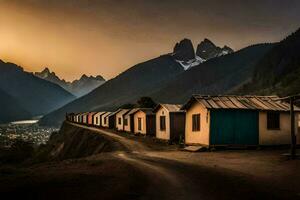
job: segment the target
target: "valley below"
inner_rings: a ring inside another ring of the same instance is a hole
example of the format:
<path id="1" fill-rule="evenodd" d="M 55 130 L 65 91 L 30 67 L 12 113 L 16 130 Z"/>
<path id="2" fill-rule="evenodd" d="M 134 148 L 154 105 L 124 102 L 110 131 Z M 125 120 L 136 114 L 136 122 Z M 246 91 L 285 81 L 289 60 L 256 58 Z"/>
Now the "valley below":
<path id="1" fill-rule="evenodd" d="M 37 124 L 38 120 L 23 120 L 21 121 L 17 121 L 6 124 L 0 124 L 0 147 L 3 148 L 8 148 L 17 140 L 21 140 L 27 142 L 29 142 L 35 145 L 37 145 L 46 144 L 51 134 L 52 133 L 59 130 L 58 128 L 52 127 L 41 127 Z"/>
<path id="2" fill-rule="evenodd" d="M 300 199 L 299 186 L 299 160 L 289 160 L 281 155 L 289 149 L 234 150 L 220 150 L 209 152 L 184 152 L 176 145 L 169 145 L 158 141 L 150 137 L 135 136 L 125 133 L 117 133 L 111 130 L 88 127 L 65 122 L 58 133 L 52 135 L 46 145 L 38 150 L 37 154 L 22 164 L 14 165 L 2 163 L 0 167 L 0 194 L 4 198 L 41 199 L 156 199 Z"/>

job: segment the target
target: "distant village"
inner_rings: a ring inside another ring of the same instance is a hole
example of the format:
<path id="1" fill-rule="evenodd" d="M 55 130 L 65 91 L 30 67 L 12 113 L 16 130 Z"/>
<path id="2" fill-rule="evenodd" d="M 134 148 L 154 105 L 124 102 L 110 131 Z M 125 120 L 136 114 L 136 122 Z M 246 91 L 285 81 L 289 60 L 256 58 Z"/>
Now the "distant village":
<path id="1" fill-rule="evenodd" d="M 0 147 L 9 148 L 16 140 L 20 140 L 24 141 L 29 142 L 36 145 L 45 144 L 49 139 L 50 135 L 54 132 L 60 130 L 57 128 L 41 127 L 36 123 L 32 123 L 28 124 L 26 123 L 22 124 L 17 124 L 9 123 L 11 124 L 0 125 Z"/>
<path id="2" fill-rule="evenodd" d="M 154 109 L 148 108 L 119 109 L 114 112 L 102 111 L 97 112 L 69 113 L 65 116 L 67 121 L 79 124 L 101 128 L 112 129 L 122 132 L 132 133 L 136 135 L 147 135 L 155 137 L 160 140 L 188 145 L 197 145 L 206 147 L 229 146 L 263 146 L 284 145 L 291 144 L 291 125 L 290 104 L 280 100 L 278 96 L 233 96 L 229 95 L 217 96 L 213 96 L 193 95 L 187 103 L 183 105 L 167 104 L 158 104 Z M 294 131 L 295 136 L 300 132 L 300 108 L 293 105 Z M 300 143 L 299 137 L 296 142 Z"/>

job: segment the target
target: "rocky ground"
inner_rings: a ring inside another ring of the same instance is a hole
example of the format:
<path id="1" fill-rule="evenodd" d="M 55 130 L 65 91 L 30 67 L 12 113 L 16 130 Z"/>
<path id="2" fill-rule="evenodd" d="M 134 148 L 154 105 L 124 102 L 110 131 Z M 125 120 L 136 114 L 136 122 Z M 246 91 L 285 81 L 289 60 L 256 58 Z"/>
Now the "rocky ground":
<path id="1" fill-rule="evenodd" d="M 300 160 L 289 160 L 280 154 L 287 152 L 287 150 L 227 150 L 211 152 L 202 152 L 194 153 L 180 151 L 177 146 L 154 142 L 152 138 L 136 137 L 123 133 L 118 134 L 109 130 L 101 130 L 73 124 L 65 124 L 62 129 L 63 138 L 53 138 L 47 150 L 52 157 L 51 162 L 44 162 L 37 164 L 29 164 L 20 167 L 4 166 L 0 167 L 0 192 L 3 197 L 30 199 L 263 199 L 300 199 L 300 174 L 299 170 Z"/>

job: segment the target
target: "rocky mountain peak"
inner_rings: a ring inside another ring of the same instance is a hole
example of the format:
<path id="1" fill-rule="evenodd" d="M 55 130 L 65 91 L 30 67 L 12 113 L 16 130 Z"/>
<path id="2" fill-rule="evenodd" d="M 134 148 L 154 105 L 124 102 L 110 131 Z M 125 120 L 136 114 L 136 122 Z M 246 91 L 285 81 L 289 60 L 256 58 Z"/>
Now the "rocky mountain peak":
<path id="1" fill-rule="evenodd" d="M 40 73 L 46 74 L 50 74 L 50 71 L 48 67 L 44 67 L 46 68 Z"/>
<path id="2" fill-rule="evenodd" d="M 80 79 L 81 80 L 88 79 L 89 77 L 85 74 L 83 74 Z"/>
<path id="3" fill-rule="evenodd" d="M 100 81 L 105 81 L 105 79 L 100 75 L 98 75 L 94 78 Z"/>
<path id="4" fill-rule="evenodd" d="M 221 48 L 217 46 L 211 41 L 209 39 L 205 38 L 203 41 L 198 44 L 196 52 L 196 55 L 202 58 L 203 59 L 208 60 L 212 58 L 228 54 L 234 52 L 231 48 L 225 45 L 223 48 Z"/>
<path id="5" fill-rule="evenodd" d="M 206 38 L 201 42 L 200 43 L 198 46 L 200 45 L 201 46 L 207 46 L 212 47 L 216 47 L 216 45 L 210 40 Z"/>
<path id="6" fill-rule="evenodd" d="M 34 73 L 37 77 L 41 78 L 56 84 L 60 86 L 69 92 L 78 97 L 82 96 L 88 93 L 101 85 L 105 82 L 105 79 L 101 76 L 99 75 L 95 77 L 93 76 L 88 76 L 84 73 L 79 80 L 75 80 L 71 82 L 68 82 L 63 79 L 60 79 L 55 73 L 50 71 L 50 70 L 47 66 L 43 71 Z"/>
<path id="7" fill-rule="evenodd" d="M 218 57 L 224 55 L 229 54 L 234 52 L 231 48 L 225 45 L 223 48 L 221 48 L 217 46 L 210 40 L 206 38 L 198 44 L 197 49 L 195 54 L 195 52 L 191 40 L 185 38 L 175 45 L 172 55 L 175 60 L 186 70 L 190 69 L 190 68 L 198 65 L 212 58 Z"/>
<path id="8" fill-rule="evenodd" d="M 46 79 L 46 78 L 49 79 L 53 80 L 52 82 L 58 81 L 59 80 L 59 76 L 58 78 L 55 73 L 50 71 L 51 70 L 47 67 L 45 67 L 45 69 L 40 72 L 35 72 L 35 75 L 39 77 L 39 78 Z"/>
<path id="9" fill-rule="evenodd" d="M 184 61 L 188 61 L 195 58 L 195 53 L 193 45 L 190 39 L 185 38 L 175 45 L 173 52 L 173 57 L 177 60 Z"/>

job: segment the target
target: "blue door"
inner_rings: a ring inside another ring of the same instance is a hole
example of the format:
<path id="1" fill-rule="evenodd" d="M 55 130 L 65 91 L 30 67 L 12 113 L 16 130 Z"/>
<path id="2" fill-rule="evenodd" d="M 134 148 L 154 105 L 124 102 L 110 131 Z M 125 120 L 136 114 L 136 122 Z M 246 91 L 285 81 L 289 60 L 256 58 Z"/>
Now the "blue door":
<path id="1" fill-rule="evenodd" d="M 211 118 L 210 129 L 210 144 L 213 145 L 258 145 L 258 111 L 244 110 L 226 110 L 211 110 L 210 114 Z"/>

